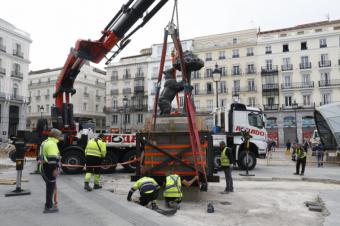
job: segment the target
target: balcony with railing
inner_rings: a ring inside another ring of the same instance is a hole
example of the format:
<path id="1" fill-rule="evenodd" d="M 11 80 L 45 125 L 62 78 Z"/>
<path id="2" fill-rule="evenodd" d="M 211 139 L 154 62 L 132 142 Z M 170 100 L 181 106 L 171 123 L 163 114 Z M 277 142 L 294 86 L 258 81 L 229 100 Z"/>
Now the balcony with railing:
<path id="1" fill-rule="evenodd" d="M 0 99 L 5 99 L 6 95 L 4 92 L 0 92 Z"/>
<path id="2" fill-rule="evenodd" d="M 0 44 L 0 51 L 5 52 L 6 52 L 6 46 L 2 44 Z"/>
<path id="3" fill-rule="evenodd" d="M 6 75 L 6 68 L 4 68 L 0 67 L 0 74 L 5 75 Z"/>
<path id="4" fill-rule="evenodd" d="M 116 106 L 112 106 L 114 107 L 104 107 L 103 110 L 104 113 L 119 113 L 121 109 L 122 110 L 124 109 L 122 107 L 120 108 Z"/>
<path id="5" fill-rule="evenodd" d="M 245 55 L 247 56 L 254 56 L 254 53 L 252 52 L 250 52 Z"/>
<path id="6" fill-rule="evenodd" d="M 112 89 L 110 92 L 111 95 L 118 95 L 119 94 L 119 90 L 117 89 Z"/>
<path id="7" fill-rule="evenodd" d="M 331 60 L 325 60 L 323 61 L 319 61 L 319 68 L 331 67 Z"/>
<path id="8" fill-rule="evenodd" d="M 126 72 L 123 76 L 123 78 L 124 80 L 129 79 L 131 79 L 131 74 L 127 73 Z"/>
<path id="9" fill-rule="evenodd" d="M 123 94 L 131 94 L 131 88 L 123 88 Z"/>
<path id="10" fill-rule="evenodd" d="M 148 111 L 148 105 L 140 105 L 136 104 L 138 105 L 133 105 L 129 107 L 131 111 L 138 112 L 144 111 L 144 112 Z"/>
<path id="11" fill-rule="evenodd" d="M 311 69 L 312 65 L 312 63 L 311 62 L 307 62 L 305 63 L 300 63 L 300 69 Z"/>
<path id="12" fill-rule="evenodd" d="M 282 90 L 289 89 L 299 89 L 314 88 L 314 82 L 312 81 L 308 81 L 310 82 L 294 83 L 285 83 L 281 84 L 281 88 Z"/>
<path id="13" fill-rule="evenodd" d="M 286 65 L 281 65 L 281 70 L 284 71 L 292 71 L 293 69 L 293 64 L 284 64 Z"/>
<path id="14" fill-rule="evenodd" d="M 264 105 L 264 110 L 267 111 L 275 111 L 279 110 L 279 104 L 272 104 L 270 105 Z"/>
<path id="15" fill-rule="evenodd" d="M 95 83 L 97 87 L 100 87 L 105 88 L 106 87 L 106 83 L 104 82 L 96 81 L 96 83 Z"/>
<path id="16" fill-rule="evenodd" d="M 111 81 L 117 81 L 118 79 L 118 75 L 112 75 L 111 77 Z"/>
<path id="17" fill-rule="evenodd" d="M 139 72 L 135 74 L 135 76 L 134 80 L 144 80 L 144 72 Z"/>
<path id="18" fill-rule="evenodd" d="M 11 96 L 11 101 L 19 102 L 23 102 L 24 101 L 24 97 L 19 95 L 13 94 Z"/>
<path id="19" fill-rule="evenodd" d="M 85 92 L 83 93 L 84 97 L 88 98 L 90 95 L 88 92 Z"/>
<path id="20" fill-rule="evenodd" d="M 232 96 L 239 96 L 241 91 L 240 87 L 233 87 L 232 90 Z"/>
<path id="21" fill-rule="evenodd" d="M 265 96 L 275 96 L 279 95 L 279 85 L 278 83 L 276 84 L 263 84 L 262 87 L 262 95 Z"/>
<path id="22" fill-rule="evenodd" d="M 270 65 L 272 66 L 267 66 L 261 67 L 261 74 L 273 74 L 278 73 L 278 66 L 276 65 Z"/>
<path id="23" fill-rule="evenodd" d="M 13 50 L 13 55 L 19 57 L 19 58 L 23 58 L 23 52 L 19 50 Z"/>
<path id="24" fill-rule="evenodd" d="M 144 91 L 144 86 L 135 86 L 134 88 L 134 92 L 137 93 L 143 93 Z"/>
<path id="25" fill-rule="evenodd" d="M 340 80 L 322 80 L 317 83 L 319 83 L 319 87 L 327 87 L 340 86 Z"/>
<path id="26" fill-rule="evenodd" d="M 23 73 L 22 73 L 18 71 L 11 71 L 11 77 L 19 79 L 23 79 Z"/>
<path id="27" fill-rule="evenodd" d="M 231 73 L 233 76 L 241 75 L 242 73 L 241 74 L 241 69 L 233 69 Z"/>
<path id="28" fill-rule="evenodd" d="M 234 54 L 233 53 L 232 58 L 239 58 L 239 54 Z"/>
<path id="29" fill-rule="evenodd" d="M 246 68 L 246 73 L 247 75 L 256 74 L 257 73 L 256 68 Z"/>

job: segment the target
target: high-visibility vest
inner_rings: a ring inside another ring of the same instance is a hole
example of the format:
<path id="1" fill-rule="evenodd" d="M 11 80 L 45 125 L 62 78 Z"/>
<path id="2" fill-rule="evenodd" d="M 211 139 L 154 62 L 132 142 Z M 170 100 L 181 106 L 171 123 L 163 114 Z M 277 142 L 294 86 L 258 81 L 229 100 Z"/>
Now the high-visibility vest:
<path id="1" fill-rule="evenodd" d="M 220 159 L 221 163 L 221 166 L 228 167 L 226 166 L 230 166 L 230 160 L 227 155 L 226 153 L 227 151 L 227 147 L 225 147 L 222 152 L 221 155 Z"/>
<path id="2" fill-rule="evenodd" d="M 296 149 L 296 154 L 298 158 L 303 159 L 301 158 L 306 158 L 306 152 L 303 151 L 299 148 Z"/>
<path id="3" fill-rule="evenodd" d="M 59 141 L 59 140 L 53 137 L 48 137 L 48 139 L 42 142 L 41 146 L 40 147 L 40 160 L 44 162 L 43 163 L 53 164 L 57 164 L 57 161 L 60 157 L 60 153 L 57 144 Z"/>
<path id="4" fill-rule="evenodd" d="M 143 177 L 137 181 L 132 187 L 133 192 L 134 191 L 138 189 L 141 193 L 142 194 L 148 194 L 153 192 L 158 189 L 159 189 L 159 185 L 158 184 L 153 178 L 147 177 Z"/>
<path id="5" fill-rule="evenodd" d="M 104 141 L 92 139 L 88 141 L 85 151 L 85 155 L 88 156 L 105 157 L 106 153 L 106 145 Z"/>
<path id="6" fill-rule="evenodd" d="M 166 177 L 166 186 L 163 195 L 165 197 L 170 197 L 181 198 L 183 195 L 181 189 L 181 180 L 180 176 L 176 174 L 173 174 Z"/>

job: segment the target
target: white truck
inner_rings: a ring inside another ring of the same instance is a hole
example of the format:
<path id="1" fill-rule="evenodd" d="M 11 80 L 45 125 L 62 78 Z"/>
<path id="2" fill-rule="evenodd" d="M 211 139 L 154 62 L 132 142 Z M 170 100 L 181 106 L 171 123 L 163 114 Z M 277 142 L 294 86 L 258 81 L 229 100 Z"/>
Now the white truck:
<path id="1" fill-rule="evenodd" d="M 265 158 L 267 147 L 267 132 L 265 126 L 265 115 L 259 108 L 249 107 L 240 103 L 234 103 L 227 107 L 218 108 L 213 112 L 214 122 L 213 144 L 215 151 L 215 165 L 218 169 L 220 162 L 220 155 L 219 144 L 221 141 L 225 141 L 227 145 L 232 148 L 233 154 L 237 164 L 242 169 L 246 169 L 246 154 L 242 139 L 241 130 L 247 130 L 252 137 L 250 140 L 250 150 L 248 160 L 248 169 L 251 170 L 255 168 L 256 164 L 256 158 Z"/>

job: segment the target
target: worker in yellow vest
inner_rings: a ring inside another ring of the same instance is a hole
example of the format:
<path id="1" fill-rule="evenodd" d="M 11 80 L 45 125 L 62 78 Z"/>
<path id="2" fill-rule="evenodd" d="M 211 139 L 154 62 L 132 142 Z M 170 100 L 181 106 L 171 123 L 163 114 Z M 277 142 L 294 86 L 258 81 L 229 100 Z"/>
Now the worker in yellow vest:
<path id="1" fill-rule="evenodd" d="M 197 179 L 198 181 L 198 176 L 193 177 L 190 181 L 185 180 L 181 180 L 180 176 L 176 174 L 173 174 L 173 170 L 169 170 L 168 175 L 166 178 L 163 196 L 164 196 L 166 203 L 168 207 L 175 207 L 175 205 L 178 209 L 180 207 L 179 205 L 182 201 L 183 194 L 182 191 L 182 184 L 187 187 L 190 187 Z"/>
<path id="2" fill-rule="evenodd" d="M 104 141 L 104 134 L 99 134 L 97 138 L 89 140 L 85 149 L 86 163 L 86 169 L 85 182 L 84 189 L 88 191 L 92 191 L 92 189 L 89 184 L 92 174 L 94 174 L 94 185 L 93 189 L 100 189 L 103 187 L 99 184 L 100 180 L 100 166 L 102 162 L 106 155 L 106 144 Z"/>
<path id="3" fill-rule="evenodd" d="M 160 188 L 158 184 L 153 178 L 149 177 L 143 177 L 136 181 L 135 183 L 130 190 L 127 197 L 127 200 L 130 201 L 133 194 L 136 190 L 139 190 L 140 194 L 139 203 L 140 205 L 145 206 L 149 203 L 151 202 L 151 205 L 152 209 L 157 209 L 156 200 L 158 196 Z"/>
<path id="4" fill-rule="evenodd" d="M 296 156 L 296 173 L 293 174 L 295 175 L 299 175 L 300 168 L 300 165 L 302 165 L 301 173 L 300 175 L 303 176 L 304 174 L 306 163 L 307 152 L 304 149 L 301 144 L 294 143 L 293 148 L 295 152 Z"/>
<path id="5" fill-rule="evenodd" d="M 54 205 L 52 200 L 54 192 L 56 188 L 56 181 L 58 174 L 58 170 L 60 162 L 60 154 L 59 149 L 57 144 L 61 140 L 63 140 L 63 136 L 61 131 L 57 129 L 51 129 L 48 135 L 48 139 L 42 142 L 40 149 L 40 160 L 42 163 L 41 170 L 41 174 L 46 184 L 46 199 L 44 213 L 49 213 L 58 212 L 58 207 Z"/>
<path id="6" fill-rule="evenodd" d="M 232 171 L 232 167 L 233 163 L 234 163 L 231 149 L 229 149 L 226 145 L 224 141 L 221 141 L 220 143 L 221 157 L 220 155 L 221 167 L 225 173 L 226 185 L 225 190 L 221 193 L 223 194 L 227 194 L 230 192 L 234 192 L 233 184 Z"/>

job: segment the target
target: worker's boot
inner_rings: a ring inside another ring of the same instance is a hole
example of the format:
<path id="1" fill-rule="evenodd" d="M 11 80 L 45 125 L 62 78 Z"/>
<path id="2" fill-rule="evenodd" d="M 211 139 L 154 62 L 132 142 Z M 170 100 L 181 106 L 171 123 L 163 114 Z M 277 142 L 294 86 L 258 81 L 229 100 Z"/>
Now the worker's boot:
<path id="1" fill-rule="evenodd" d="M 95 184 L 93 188 L 94 189 L 101 189 L 103 187 L 101 185 L 97 184 Z"/>
<path id="2" fill-rule="evenodd" d="M 84 189 L 87 191 L 92 191 L 92 189 L 89 185 L 89 182 L 85 182 Z"/>

